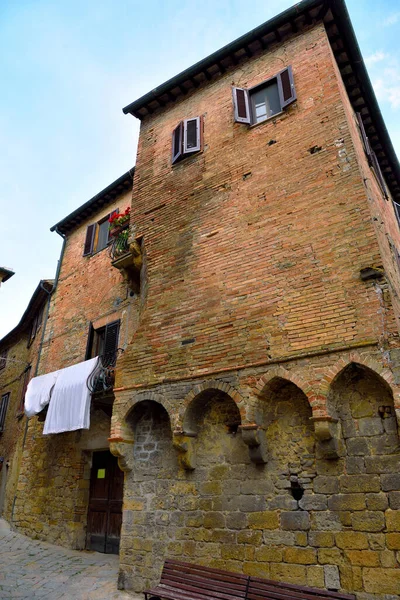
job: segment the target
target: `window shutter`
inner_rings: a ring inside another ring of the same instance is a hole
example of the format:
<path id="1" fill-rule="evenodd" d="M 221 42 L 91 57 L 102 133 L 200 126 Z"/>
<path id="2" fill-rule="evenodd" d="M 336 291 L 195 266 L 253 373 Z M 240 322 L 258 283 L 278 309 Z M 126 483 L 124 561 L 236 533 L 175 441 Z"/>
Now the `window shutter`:
<path id="1" fill-rule="evenodd" d="M 375 153 L 373 150 L 370 150 L 371 154 L 371 162 L 380 187 L 383 194 L 386 199 L 388 198 L 386 188 L 385 182 L 380 166 L 379 162 Z"/>
<path id="2" fill-rule="evenodd" d="M 105 336 L 104 351 L 104 355 L 105 359 L 109 366 L 114 362 L 116 358 L 115 356 L 118 346 L 119 331 L 120 325 L 120 320 L 112 322 L 106 325 Z"/>
<path id="3" fill-rule="evenodd" d="M 83 256 L 86 256 L 92 253 L 93 249 L 94 238 L 95 234 L 96 224 L 92 224 L 87 227 Z"/>
<path id="4" fill-rule="evenodd" d="M 400 205 L 393 201 L 393 202 L 395 213 L 399 227 L 400 227 Z"/>
<path id="5" fill-rule="evenodd" d="M 92 356 L 93 343 L 94 333 L 94 329 L 92 323 L 89 323 L 89 328 L 87 342 L 85 356 L 85 360 L 89 360 Z"/>
<path id="6" fill-rule="evenodd" d="M 24 404 L 25 396 L 29 381 L 30 380 L 31 366 L 30 366 L 25 370 L 20 402 L 20 403 L 17 410 L 17 415 L 23 414 L 24 410 Z"/>
<path id="7" fill-rule="evenodd" d="M 201 120 L 199 116 L 194 118 L 184 120 L 183 125 L 183 153 L 186 154 L 200 151 L 201 147 Z"/>
<path id="8" fill-rule="evenodd" d="M 184 123 L 180 122 L 173 132 L 172 137 L 172 165 L 180 159 L 182 155 L 183 135 L 183 124 Z"/>
<path id="9" fill-rule="evenodd" d="M 281 104 L 282 109 L 289 105 L 297 99 L 294 83 L 293 75 L 291 66 L 288 67 L 277 74 L 278 88 Z"/>
<path id="10" fill-rule="evenodd" d="M 9 399 L 10 393 L 8 393 L 1 396 L 0 407 L 0 432 L 4 431 L 5 420 Z"/>
<path id="11" fill-rule="evenodd" d="M 249 103 L 249 97 L 247 89 L 233 87 L 232 90 L 234 110 L 234 120 L 237 122 L 250 124 L 251 123 Z"/>
<path id="12" fill-rule="evenodd" d="M 372 160 L 371 155 L 371 150 L 368 137 L 367 137 L 363 121 L 360 113 L 357 112 L 356 115 L 357 119 L 360 129 L 365 152 L 368 158 L 370 165 Z"/>
<path id="13" fill-rule="evenodd" d="M 107 216 L 107 221 L 113 216 L 116 214 L 119 214 L 119 208 L 118 208 L 113 211 Z M 110 231 L 109 229 L 108 236 L 108 242 L 110 242 L 112 238 L 111 234 L 110 236 Z"/>

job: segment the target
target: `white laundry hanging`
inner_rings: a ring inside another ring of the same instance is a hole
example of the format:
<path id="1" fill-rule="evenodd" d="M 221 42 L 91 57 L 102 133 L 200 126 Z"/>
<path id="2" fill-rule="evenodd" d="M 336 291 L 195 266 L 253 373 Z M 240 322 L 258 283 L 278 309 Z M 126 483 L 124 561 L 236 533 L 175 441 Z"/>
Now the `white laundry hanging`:
<path id="1" fill-rule="evenodd" d="M 25 395 L 24 406 L 25 413 L 29 418 L 41 412 L 50 401 L 51 393 L 58 377 L 59 371 L 55 371 L 50 373 L 32 378 L 29 382 Z"/>
<path id="2" fill-rule="evenodd" d="M 95 358 L 73 365 L 59 371 L 58 377 L 52 393 L 51 399 L 46 417 L 43 434 L 53 434 L 82 429 L 89 429 L 90 425 L 90 413 L 91 393 L 87 386 L 87 380 L 89 376 L 97 366 L 99 358 Z"/>

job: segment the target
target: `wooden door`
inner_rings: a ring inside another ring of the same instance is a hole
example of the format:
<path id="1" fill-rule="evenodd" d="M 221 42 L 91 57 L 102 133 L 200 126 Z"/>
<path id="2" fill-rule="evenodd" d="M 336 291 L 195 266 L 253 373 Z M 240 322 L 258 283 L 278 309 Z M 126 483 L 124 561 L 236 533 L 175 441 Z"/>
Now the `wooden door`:
<path id="1" fill-rule="evenodd" d="M 119 469 L 117 459 L 109 451 L 93 452 L 93 461 L 91 475 L 87 533 L 87 548 L 98 552 L 118 554 L 119 548 L 122 517 L 123 483 L 123 472 Z"/>

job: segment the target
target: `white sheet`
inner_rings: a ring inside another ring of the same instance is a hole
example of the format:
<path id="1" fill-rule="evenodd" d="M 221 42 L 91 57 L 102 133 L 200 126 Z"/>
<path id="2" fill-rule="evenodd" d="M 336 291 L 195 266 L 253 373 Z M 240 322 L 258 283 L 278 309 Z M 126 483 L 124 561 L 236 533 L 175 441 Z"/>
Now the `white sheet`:
<path id="1" fill-rule="evenodd" d="M 51 392 L 56 382 L 59 372 L 58 370 L 50 373 L 32 378 L 27 387 L 24 406 L 25 413 L 29 418 L 41 412 L 50 401 Z"/>
<path id="2" fill-rule="evenodd" d="M 89 429 L 90 425 L 90 412 L 91 394 L 86 384 L 88 376 L 92 373 L 98 362 L 98 357 L 61 369 L 54 387 L 44 427 L 43 434 L 52 434 L 81 429 Z"/>

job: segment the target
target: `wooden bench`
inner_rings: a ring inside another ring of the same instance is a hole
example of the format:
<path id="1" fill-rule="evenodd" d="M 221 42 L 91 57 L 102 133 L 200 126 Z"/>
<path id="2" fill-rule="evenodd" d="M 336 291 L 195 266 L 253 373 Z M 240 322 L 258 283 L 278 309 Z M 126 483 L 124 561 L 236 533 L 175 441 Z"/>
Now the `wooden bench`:
<path id="1" fill-rule="evenodd" d="M 324 590 L 259 578 L 179 561 L 167 559 L 164 565 L 160 582 L 156 587 L 144 591 L 146 600 L 280 600 L 355 600 L 355 595 Z"/>
<path id="2" fill-rule="evenodd" d="M 144 591 L 146 600 L 157 599 L 184 600 L 246 600 L 249 576 L 169 559 L 165 561 L 160 581 L 156 587 Z"/>
<path id="3" fill-rule="evenodd" d="M 246 600 L 355 600 L 355 595 L 351 594 L 345 594 L 316 588 L 312 588 L 303 586 L 254 577 L 250 577 L 249 582 Z"/>

